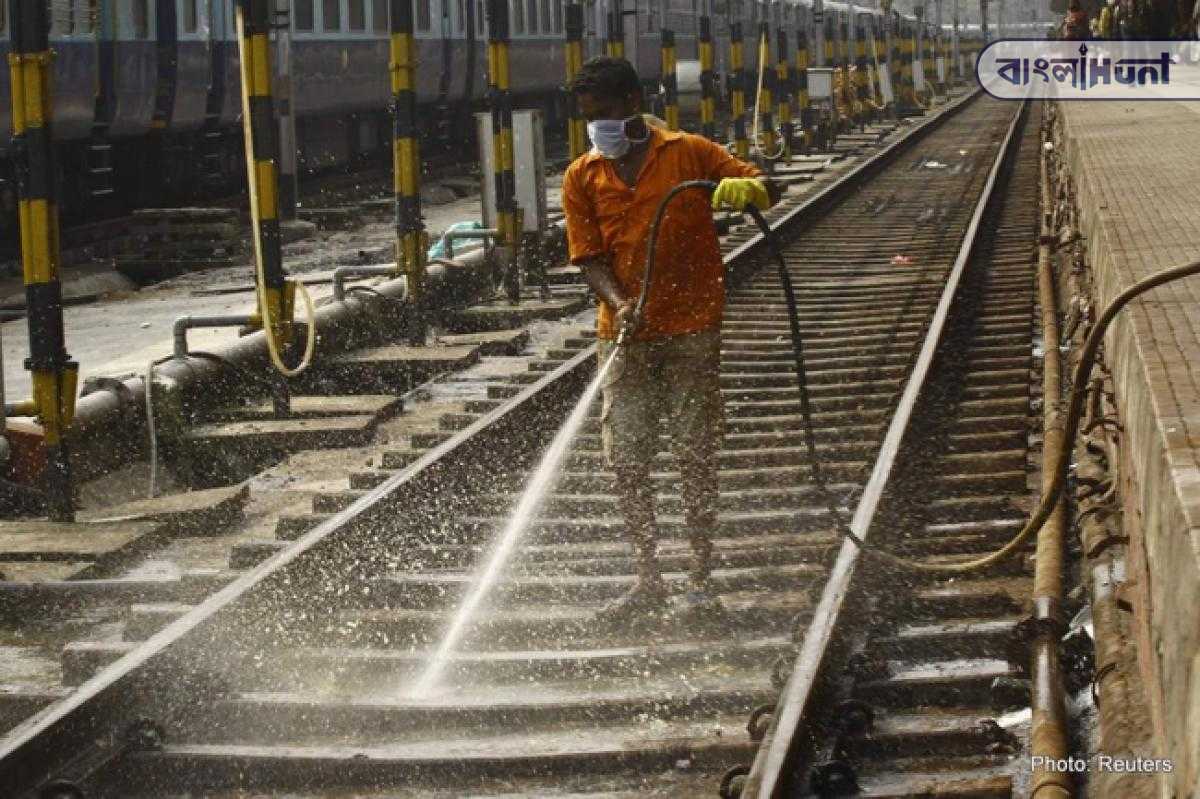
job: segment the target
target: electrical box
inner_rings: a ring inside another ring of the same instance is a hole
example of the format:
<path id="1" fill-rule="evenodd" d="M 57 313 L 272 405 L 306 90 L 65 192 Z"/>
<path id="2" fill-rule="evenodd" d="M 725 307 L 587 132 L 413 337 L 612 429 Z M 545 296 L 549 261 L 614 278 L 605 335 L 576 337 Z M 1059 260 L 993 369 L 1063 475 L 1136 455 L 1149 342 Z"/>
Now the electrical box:
<path id="1" fill-rule="evenodd" d="M 537 109 L 513 110 L 513 152 L 516 202 L 523 212 L 523 228 L 524 232 L 544 234 L 547 226 L 547 210 L 543 121 L 542 112 Z M 495 228 L 497 224 L 496 197 L 493 152 L 492 119 L 490 113 L 476 113 L 476 119 L 480 154 L 481 176 L 482 222 L 485 228 Z"/>
<path id="2" fill-rule="evenodd" d="M 825 67 L 810 67 L 806 70 L 809 95 L 810 100 L 816 100 L 831 101 L 833 94 L 833 69 Z"/>

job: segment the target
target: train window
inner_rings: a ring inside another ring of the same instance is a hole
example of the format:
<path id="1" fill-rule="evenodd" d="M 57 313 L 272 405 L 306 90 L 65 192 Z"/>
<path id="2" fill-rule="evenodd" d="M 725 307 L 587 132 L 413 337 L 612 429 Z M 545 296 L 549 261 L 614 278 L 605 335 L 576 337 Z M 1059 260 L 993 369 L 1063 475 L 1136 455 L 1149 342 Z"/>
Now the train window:
<path id="1" fill-rule="evenodd" d="M 137 39 L 144 39 L 148 38 L 148 0 L 131 0 L 130 4 L 131 8 L 131 24 L 133 37 Z"/>
<path id="2" fill-rule="evenodd" d="M 522 35 L 525 33 L 525 24 L 524 5 L 523 0 L 511 0 L 512 14 L 511 24 L 513 34 Z"/>
<path id="3" fill-rule="evenodd" d="M 198 29 L 198 9 L 197 4 L 200 0 L 182 0 L 183 22 L 183 33 L 196 33 Z"/>
<path id="4" fill-rule="evenodd" d="M 340 0 L 322 0 L 323 24 L 323 30 L 327 31 L 336 32 L 341 31 L 341 5 Z"/>
<path id="5" fill-rule="evenodd" d="M 532 36 L 538 32 L 538 23 L 537 0 L 526 0 L 527 8 L 527 15 L 528 31 Z"/>
<path id="6" fill-rule="evenodd" d="M 374 32 L 381 33 L 385 33 L 390 30 L 389 23 L 389 7 L 388 0 L 372 0 L 372 28 Z"/>
<path id="7" fill-rule="evenodd" d="M 416 29 L 422 31 L 429 31 L 431 27 L 431 0 L 416 0 Z"/>
<path id="8" fill-rule="evenodd" d="M 349 31 L 366 31 L 366 19 L 365 0 L 349 0 L 348 5 L 349 15 Z"/>
<path id="9" fill-rule="evenodd" d="M 305 32 L 310 32 L 314 30 L 314 0 L 294 0 L 292 8 L 295 30 Z"/>

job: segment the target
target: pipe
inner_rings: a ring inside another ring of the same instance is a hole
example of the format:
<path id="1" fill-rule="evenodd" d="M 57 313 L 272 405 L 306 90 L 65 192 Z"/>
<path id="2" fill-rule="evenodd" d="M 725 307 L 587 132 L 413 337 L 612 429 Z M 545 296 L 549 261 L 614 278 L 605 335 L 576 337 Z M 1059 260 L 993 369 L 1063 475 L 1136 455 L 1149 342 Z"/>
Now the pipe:
<path id="1" fill-rule="evenodd" d="M 52 55 L 49 48 L 47 6 L 42 0 L 11 0 L 11 41 L 9 58 L 12 114 L 12 150 L 15 165 L 21 256 L 25 286 L 30 354 L 24 366 L 31 372 L 33 398 L 44 433 L 47 466 L 42 474 L 49 517 L 56 522 L 74 521 L 71 460 L 66 437 L 75 414 L 78 365 L 66 354 L 61 283 L 58 276 L 60 240 L 55 189 L 57 171 L 52 137 Z"/>
<path id="2" fill-rule="evenodd" d="M 572 162 L 587 151 L 586 124 L 579 112 L 578 103 L 574 93 L 569 89 L 583 62 L 583 36 L 584 28 L 583 7 L 581 3 L 573 0 L 565 5 L 565 49 L 566 83 L 568 89 L 566 93 L 569 158 Z"/>
<path id="3" fill-rule="evenodd" d="M 396 271 L 395 267 L 391 265 L 349 265 L 335 268 L 332 275 L 332 281 L 333 297 L 336 302 L 345 302 L 345 283 L 348 278 L 353 278 L 379 276 L 394 276 Z M 397 278 L 405 284 L 404 298 L 408 296 L 407 287 L 407 277 Z"/>
<path id="4" fill-rule="evenodd" d="M 494 240 L 502 236 L 502 230 L 491 228 L 481 228 L 466 230 L 447 230 L 441 237 L 446 245 L 446 258 L 454 259 L 453 240 L 481 239 L 485 241 Z"/>
<path id="5" fill-rule="evenodd" d="M 406 277 L 407 294 L 412 304 L 413 313 L 409 318 L 408 339 L 414 345 L 423 345 L 426 339 L 425 302 L 426 244 L 421 213 L 419 188 L 421 167 L 418 138 L 416 75 L 417 52 L 414 36 L 413 4 L 408 0 L 391 0 L 390 54 L 389 67 L 394 109 L 393 142 L 394 202 L 396 266 Z M 473 19 L 467 22 L 468 27 L 474 24 Z"/>
<path id="6" fill-rule="evenodd" d="M 74 468 L 85 476 L 102 474 L 142 456 L 139 442 L 146 439 L 142 423 L 145 389 L 144 379 L 140 375 L 123 380 L 121 389 L 99 389 L 78 399 L 72 460 Z M 225 365 L 247 369 L 263 369 L 270 365 L 264 332 L 260 330 L 212 350 L 217 359 L 191 357 L 169 360 L 154 367 L 157 399 L 173 394 L 178 405 L 189 412 L 218 405 L 232 394 Z M 405 296 L 405 280 L 395 279 L 372 288 L 381 297 L 366 293 L 318 308 L 313 325 L 321 353 L 328 355 L 362 346 L 397 322 L 396 302 Z M 426 287 L 430 301 L 446 305 L 467 303 L 490 292 L 492 267 L 484 250 L 473 251 L 452 262 L 437 261 L 428 268 Z M 22 402 L 8 406 L 20 416 Z"/>
<path id="7" fill-rule="evenodd" d="M 178 317 L 173 324 L 173 357 L 185 359 L 188 355 L 187 330 L 205 327 L 229 327 L 259 324 L 261 320 L 255 316 L 243 315 L 188 316 Z"/>
<path id="8" fill-rule="evenodd" d="M 1037 538 L 1033 601 L 1033 639 L 1031 643 L 1032 710 L 1031 753 L 1036 762 L 1059 762 L 1068 756 L 1068 725 L 1057 645 L 1066 629 L 1062 606 L 1067 507 L 1060 495 Z M 1068 442 L 1065 438 L 1062 415 L 1062 369 L 1059 345 L 1060 337 L 1051 247 L 1054 239 L 1051 223 L 1052 202 L 1045 150 L 1040 147 L 1041 222 L 1038 253 L 1038 287 L 1041 310 L 1043 362 L 1043 464 L 1057 463 Z M 1071 774 L 1042 767 L 1033 769 L 1033 798 L 1038 799 L 1068 799 L 1074 795 Z M 1042 491 L 1048 493 L 1053 487 L 1055 476 L 1053 469 L 1043 468 Z"/>

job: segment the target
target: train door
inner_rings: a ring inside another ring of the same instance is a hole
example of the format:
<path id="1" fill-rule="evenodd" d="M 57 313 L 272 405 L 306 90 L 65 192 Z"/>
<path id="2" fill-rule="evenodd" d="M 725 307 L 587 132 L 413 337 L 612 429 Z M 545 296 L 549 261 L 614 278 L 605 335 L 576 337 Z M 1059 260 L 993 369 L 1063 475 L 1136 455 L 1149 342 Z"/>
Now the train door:
<path id="1" fill-rule="evenodd" d="M 209 104 L 209 94 L 212 87 L 213 73 L 210 9 L 208 0 L 173 0 L 176 9 L 177 65 L 176 94 L 171 125 L 172 132 L 183 132 L 196 130 L 204 124 Z"/>

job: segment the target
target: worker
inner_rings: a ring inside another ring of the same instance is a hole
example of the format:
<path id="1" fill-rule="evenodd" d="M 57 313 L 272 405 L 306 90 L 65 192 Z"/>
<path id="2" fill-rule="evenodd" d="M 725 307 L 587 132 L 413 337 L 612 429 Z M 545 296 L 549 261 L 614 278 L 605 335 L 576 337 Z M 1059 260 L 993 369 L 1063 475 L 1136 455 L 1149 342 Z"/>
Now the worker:
<path id="1" fill-rule="evenodd" d="M 602 388 L 602 438 L 606 461 L 615 475 L 615 492 L 636 563 L 636 580 L 630 591 L 601 611 L 601 621 L 617 624 L 663 616 L 672 604 L 658 564 L 653 473 L 659 449 L 660 417 L 665 413 L 678 469 L 685 528 L 692 550 L 691 587 L 674 610 L 721 612 L 720 603 L 710 592 L 711 557 L 717 521 L 717 457 L 723 428 L 723 409 L 720 391 L 720 326 L 724 302 L 724 268 L 711 211 L 721 205 L 740 210 L 750 203 L 763 210 L 777 201 L 780 191 L 755 168 L 706 138 L 645 124 L 641 83 L 633 66 L 623 58 L 597 57 L 583 65 L 570 84 L 594 147 L 571 163 L 564 176 L 562 193 L 571 262 L 578 265 L 599 299 L 597 330 L 600 363 L 619 350 Z M 720 182 L 710 198 L 698 190 L 678 195 L 663 218 L 647 302 L 640 318 L 637 311 L 650 228 L 660 201 L 678 184 L 695 178 Z M 621 347 L 615 340 L 625 331 Z"/>

